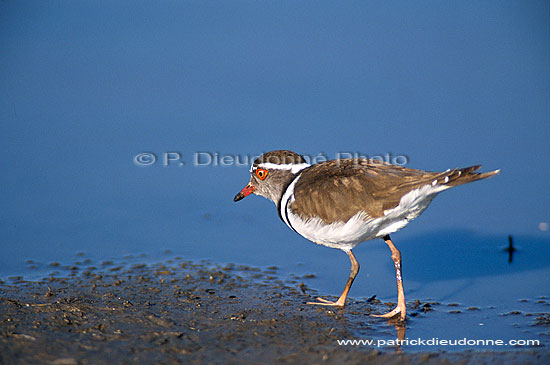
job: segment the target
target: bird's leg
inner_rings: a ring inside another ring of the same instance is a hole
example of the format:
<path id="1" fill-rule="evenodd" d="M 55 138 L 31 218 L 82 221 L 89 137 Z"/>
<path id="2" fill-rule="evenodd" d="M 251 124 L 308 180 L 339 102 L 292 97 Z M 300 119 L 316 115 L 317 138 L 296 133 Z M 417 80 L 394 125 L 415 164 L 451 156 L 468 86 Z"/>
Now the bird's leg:
<path id="1" fill-rule="evenodd" d="M 317 298 L 318 302 L 309 302 L 306 304 L 320 305 L 331 306 L 344 307 L 346 299 L 352 284 L 359 270 L 360 266 L 351 250 L 344 250 L 348 255 L 350 259 L 351 263 L 351 272 L 344 289 L 339 299 L 335 302 L 326 300 L 322 298 Z"/>
<path id="2" fill-rule="evenodd" d="M 398 295 L 398 302 L 396 308 L 389 312 L 385 314 L 379 315 L 373 315 L 373 316 L 385 318 L 391 318 L 400 313 L 400 320 L 404 321 L 406 317 L 406 306 L 403 286 L 402 277 L 401 256 L 400 252 L 394 245 L 389 235 L 382 237 L 386 243 L 389 247 L 391 251 L 392 255 L 391 256 L 395 266 Z"/>

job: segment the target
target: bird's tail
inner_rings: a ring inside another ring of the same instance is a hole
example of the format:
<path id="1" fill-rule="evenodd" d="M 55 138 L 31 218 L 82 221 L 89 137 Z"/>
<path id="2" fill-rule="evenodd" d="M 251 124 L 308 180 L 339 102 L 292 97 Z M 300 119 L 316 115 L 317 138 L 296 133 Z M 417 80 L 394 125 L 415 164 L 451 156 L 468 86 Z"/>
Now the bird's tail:
<path id="1" fill-rule="evenodd" d="M 500 169 L 489 172 L 481 173 L 476 171 L 480 169 L 482 165 L 477 165 L 464 168 L 457 168 L 441 173 L 434 182 L 437 181 L 437 184 L 452 186 L 456 186 L 475 181 L 488 178 L 500 173 Z"/>

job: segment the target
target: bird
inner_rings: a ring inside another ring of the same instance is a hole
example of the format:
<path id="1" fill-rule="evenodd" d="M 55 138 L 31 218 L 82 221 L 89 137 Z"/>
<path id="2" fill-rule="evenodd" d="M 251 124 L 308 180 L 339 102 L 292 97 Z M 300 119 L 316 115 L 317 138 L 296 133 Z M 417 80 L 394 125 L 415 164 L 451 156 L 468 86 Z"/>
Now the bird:
<path id="1" fill-rule="evenodd" d="M 352 251 L 360 243 L 379 238 L 385 241 L 390 250 L 395 269 L 398 299 L 395 308 L 386 313 L 372 316 L 384 318 L 398 317 L 401 322 L 406 321 L 406 306 L 402 274 L 402 256 L 389 235 L 407 226 L 409 222 L 422 214 L 431 202 L 440 192 L 456 186 L 491 177 L 498 174 L 500 170 L 482 173 L 478 172 L 482 165 L 451 169 L 441 172 L 431 172 L 392 164 L 375 159 L 351 158 L 330 160 L 310 165 L 303 156 L 288 150 L 275 150 L 264 153 L 253 161 L 250 170 L 250 182 L 233 198 L 236 203 L 251 194 L 262 196 L 274 202 L 281 220 L 296 233 L 317 244 L 342 250 L 348 255 L 351 263 L 351 271 L 343 291 L 338 300 L 332 301 L 321 298 L 306 304 L 344 307 L 350 289 L 359 271 L 360 266 Z"/>

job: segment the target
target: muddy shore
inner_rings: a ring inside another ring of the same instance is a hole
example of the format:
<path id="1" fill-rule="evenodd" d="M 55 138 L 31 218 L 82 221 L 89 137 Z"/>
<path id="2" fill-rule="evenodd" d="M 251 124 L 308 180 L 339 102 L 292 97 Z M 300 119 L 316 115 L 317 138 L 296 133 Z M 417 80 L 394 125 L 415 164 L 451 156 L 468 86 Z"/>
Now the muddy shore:
<path id="1" fill-rule="evenodd" d="M 32 283 L 17 277 L 0 284 L 0 364 L 33 364 L 164 363 L 286 363 L 361 363 L 388 364 L 426 362 L 496 363 L 511 362 L 550 363 L 550 352 L 546 347 L 500 351 L 427 352 L 408 352 L 397 346 L 338 346 L 338 339 L 381 338 L 390 340 L 404 335 L 405 328 L 396 323 L 374 319 L 367 314 L 385 312 L 392 303 L 382 303 L 375 298 L 359 301 L 351 300 L 349 306 L 342 310 L 306 305 L 319 294 L 298 280 L 289 284 L 278 277 L 276 268 L 261 269 L 235 265 L 218 266 L 204 263 L 176 262 L 151 265 L 139 264 L 127 267 L 106 264 L 99 268 L 91 267 L 84 271 L 52 276 Z M 413 301 L 407 305 L 413 318 L 433 310 L 431 304 Z"/>

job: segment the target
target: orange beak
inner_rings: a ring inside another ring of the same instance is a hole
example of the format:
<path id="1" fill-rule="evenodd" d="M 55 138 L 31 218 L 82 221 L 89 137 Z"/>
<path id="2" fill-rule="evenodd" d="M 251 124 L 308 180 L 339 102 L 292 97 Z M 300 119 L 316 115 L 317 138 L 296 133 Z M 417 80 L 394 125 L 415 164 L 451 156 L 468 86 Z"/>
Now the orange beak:
<path id="1" fill-rule="evenodd" d="M 235 203 L 236 202 L 241 200 L 252 193 L 254 191 L 255 187 L 249 183 L 249 184 L 242 189 L 234 198 Z"/>

